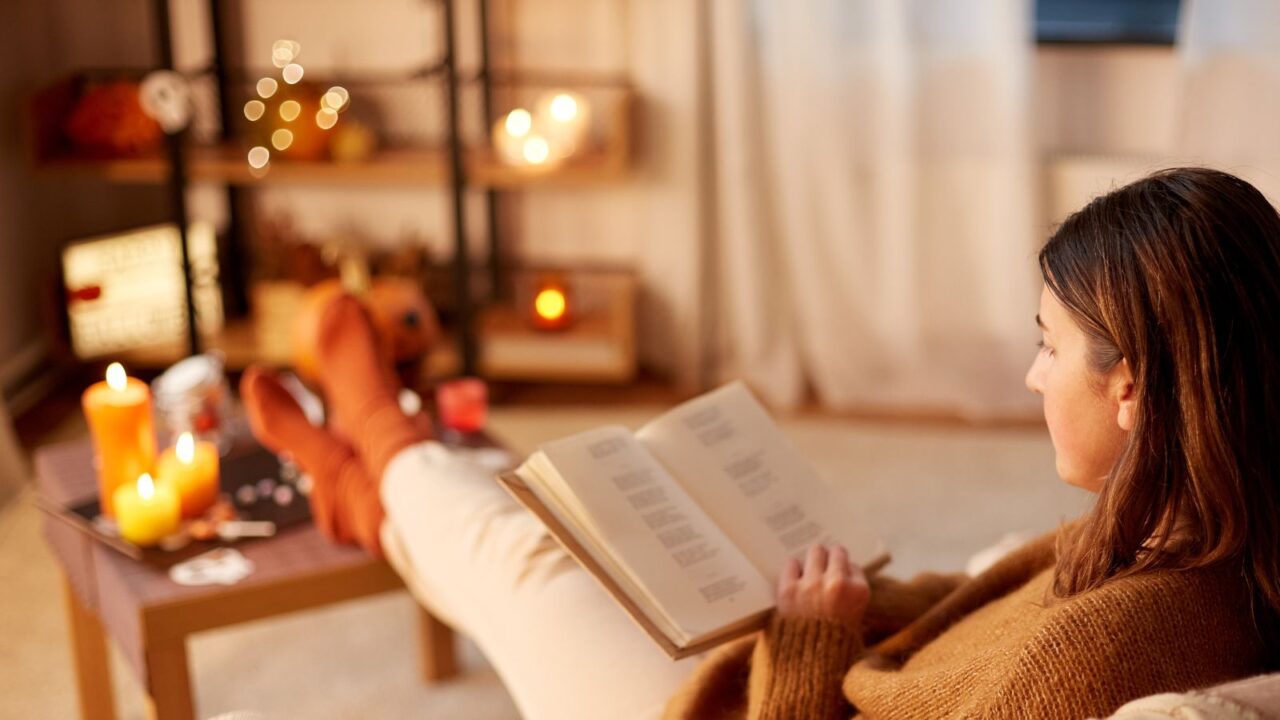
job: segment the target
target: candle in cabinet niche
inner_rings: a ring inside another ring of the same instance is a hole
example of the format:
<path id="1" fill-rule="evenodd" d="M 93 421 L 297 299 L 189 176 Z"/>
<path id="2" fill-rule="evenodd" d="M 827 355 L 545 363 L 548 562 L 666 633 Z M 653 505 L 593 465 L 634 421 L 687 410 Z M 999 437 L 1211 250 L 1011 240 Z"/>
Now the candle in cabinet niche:
<path id="1" fill-rule="evenodd" d="M 590 107 L 585 98 L 578 94 L 567 90 L 554 90 L 542 96 L 537 105 L 537 113 L 535 124 L 541 136 L 545 138 L 551 153 L 557 158 L 565 158 L 573 154 L 583 145 L 590 126 Z"/>
<path id="2" fill-rule="evenodd" d="M 174 447 L 167 450 L 162 454 L 156 466 L 156 478 L 159 483 L 171 487 L 179 498 L 182 517 L 188 519 L 200 517 L 217 499 L 219 488 L 219 454 L 215 445 L 205 441 L 196 441 L 190 432 L 184 432 L 179 437 Z"/>
<path id="3" fill-rule="evenodd" d="M 150 392 L 145 382 L 127 376 L 123 366 L 113 362 L 107 369 L 105 381 L 94 384 L 82 394 L 82 405 L 92 437 L 98 478 L 99 500 L 102 513 L 109 517 L 114 517 L 114 492 L 121 486 L 134 484 L 140 475 L 149 471 L 155 459 L 156 447 Z"/>
<path id="4" fill-rule="evenodd" d="M 554 154 L 549 142 L 534 125 L 534 116 L 525 108 L 515 108 L 495 123 L 492 132 L 492 141 L 495 152 L 501 161 L 512 166 L 534 168 L 546 168 L 554 166 L 561 156 Z"/>
<path id="5" fill-rule="evenodd" d="M 144 473 L 138 477 L 135 483 L 129 483 L 116 488 L 113 494 L 116 521 L 121 537 L 132 544 L 144 547 L 153 545 L 178 530 L 180 519 L 180 504 L 178 496 L 172 488 L 154 482 L 150 475 Z"/>
<path id="6" fill-rule="evenodd" d="M 572 320 L 571 296 L 565 284 L 555 280 L 544 280 L 537 284 L 533 297 L 530 318 L 534 327 L 540 330 L 561 330 L 567 328 Z"/>

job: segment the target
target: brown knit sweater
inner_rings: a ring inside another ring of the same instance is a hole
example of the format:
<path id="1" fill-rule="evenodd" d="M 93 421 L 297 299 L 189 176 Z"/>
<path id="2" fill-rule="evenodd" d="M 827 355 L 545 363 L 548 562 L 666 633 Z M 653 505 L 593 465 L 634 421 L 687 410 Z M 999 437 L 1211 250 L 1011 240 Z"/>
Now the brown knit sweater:
<path id="1" fill-rule="evenodd" d="M 1045 603 L 1053 572 L 1055 532 L 1023 546 L 977 578 L 924 574 L 909 582 L 875 577 L 862 636 L 827 621 L 774 618 L 764 632 L 718 648 L 668 704 L 667 718 L 857 718 L 874 719 L 1010 718 L 1073 719 L 1107 715 L 1129 700 L 1157 692 L 1184 691 L 1265 670 L 1268 656 L 1253 623 L 1249 588 L 1239 573 L 1222 568 L 1155 572 L 1116 581 L 1069 599 Z"/>

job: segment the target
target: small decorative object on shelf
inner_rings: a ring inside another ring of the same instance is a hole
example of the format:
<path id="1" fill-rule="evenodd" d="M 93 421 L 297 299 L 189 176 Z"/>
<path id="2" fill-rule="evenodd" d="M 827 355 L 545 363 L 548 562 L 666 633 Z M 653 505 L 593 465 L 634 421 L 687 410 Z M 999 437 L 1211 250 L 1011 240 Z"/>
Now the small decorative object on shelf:
<path id="1" fill-rule="evenodd" d="M 176 72 L 164 70 L 150 73 L 143 79 L 139 89 L 139 101 L 144 112 L 159 124 L 163 131 L 170 134 L 176 133 L 186 128 L 191 119 L 192 109 L 189 85 L 183 76 Z"/>
<path id="2" fill-rule="evenodd" d="M 484 429 L 487 421 L 488 398 L 487 385 L 482 379 L 469 377 L 444 382 L 436 387 L 436 405 L 440 422 L 445 428 L 461 433 L 477 432 Z"/>
<path id="3" fill-rule="evenodd" d="M 115 491 L 121 486 L 130 485 L 142 474 L 149 471 L 156 455 L 156 442 L 151 405 L 151 394 L 145 382 L 127 376 L 123 366 L 113 362 L 107 369 L 105 381 L 93 384 L 82 396 L 82 405 L 91 433 L 97 460 L 99 493 L 103 515 L 114 516 L 113 500 Z"/>
<path id="4" fill-rule="evenodd" d="M 219 451 L 211 442 L 197 441 L 190 432 L 184 432 L 179 436 L 175 446 L 165 451 L 156 463 L 156 480 L 161 484 L 171 487 L 178 496 L 181 507 L 181 516 L 186 519 L 199 518 L 215 503 L 219 490 Z"/>
<path id="5" fill-rule="evenodd" d="M 143 473 L 135 481 L 119 486 L 110 496 L 115 510 L 115 518 L 120 537 L 126 541 L 140 547 L 147 547 L 157 544 L 164 538 L 178 531 L 180 522 L 180 505 L 178 495 L 172 488 L 156 484 L 149 474 Z"/>
<path id="6" fill-rule="evenodd" d="M 570 303 L 570 293 L 565 283 L 555 278 L 541 279 L 536 285 L 531 305 L 530 320 L 535 328 L 542 330 L 562 330 L 568 327 L 572 321 L 572 309 Z"/>

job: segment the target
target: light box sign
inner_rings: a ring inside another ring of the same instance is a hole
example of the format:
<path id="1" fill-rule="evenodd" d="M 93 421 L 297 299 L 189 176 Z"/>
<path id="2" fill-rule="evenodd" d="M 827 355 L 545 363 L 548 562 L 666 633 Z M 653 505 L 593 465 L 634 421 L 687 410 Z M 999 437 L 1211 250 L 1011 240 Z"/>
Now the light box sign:
<path id="1" fill-rule="evenodd" d="M 62 261 L 72 348 L 78 357 L 84 359 L 161 344 L 186 342 L 187 320 L 179 234 L 175 225 L 167 224 L 78 241 L 63 250 Z M 199 329 L 203 336 L 220 331 L 224 320 L 219 283 L 216 238 L 212 224 L 193 223 L 187 233 L 192 275 L 192 288 Z"/>

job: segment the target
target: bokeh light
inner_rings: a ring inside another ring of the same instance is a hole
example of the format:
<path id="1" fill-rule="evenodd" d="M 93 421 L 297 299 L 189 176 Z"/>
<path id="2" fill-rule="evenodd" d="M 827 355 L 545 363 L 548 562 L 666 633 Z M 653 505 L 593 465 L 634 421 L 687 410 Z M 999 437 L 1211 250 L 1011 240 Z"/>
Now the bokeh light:
<path id="1" fill-rule="evenodd" d="M 289 148 L 292 143 L 294 138 L 293 134 L 290 130 L 281 128 L 274 131 L 271 137 L 272 146 L 279 151 L 283 151 Z"/>
<path id="2" fill-rule="evenodd" d="M 328 108 L 323 108 L 316 113 L 316 125 L 322 129 L 327 130 L 335 126 L 338 120 L 338 112 Z"/>
<path id="3" fill-rule="evenodd" d="M 506 117 L 505 124 L 506 131 L 513 137 L 522 137 L 528 134 L 532 127 L 532 115 L 526 110 L 522 108 L 518 108 L 509 112 Z"/>
<path id="4" fill-rule="evenodd" d="M 296 63 L 290 63 L 283 68 L 282 72 L 282 76 L 285 82 L 289 84 L 295 84 L 302 79 L 304 72 L 303 67 Z"/>
<path id="5" fill-rule="evenodd" d="M 264 99 L 272 97 L 278 89 L 278 82 L 272 78 L 261 78 L 256 85 L 256 89 L 259 96 Z"/>
<path id="6" fill-rule="evenodd" d="M 291 122 L 299 117 L 301 111 L 301 107 L 300 103 L 294 100 L 286 100 L 279 105 L 279 114 L 282 119 L 287 122 Z"/>
<path id="7" fill-rule="evenodd" d="M 265 112 L 265 104 L 259 100 L 254 99 L 247 102 L 244 107 L 244 116 L 250 121 L 256 121 L 260 119 Z"/>
<path id="8" fill-rule="evenodd" d="M 270 153 L 268 149 L 262 146 L 254 146 L 248 153 L 247 160 L 251 168 L 256 169 L 261 169 L 266 167 L 270 159 Z"/>

